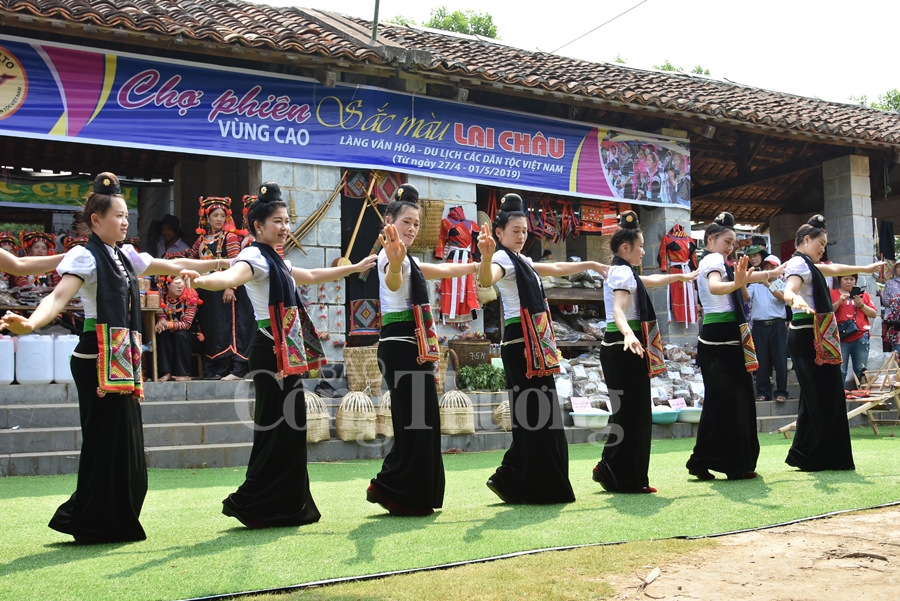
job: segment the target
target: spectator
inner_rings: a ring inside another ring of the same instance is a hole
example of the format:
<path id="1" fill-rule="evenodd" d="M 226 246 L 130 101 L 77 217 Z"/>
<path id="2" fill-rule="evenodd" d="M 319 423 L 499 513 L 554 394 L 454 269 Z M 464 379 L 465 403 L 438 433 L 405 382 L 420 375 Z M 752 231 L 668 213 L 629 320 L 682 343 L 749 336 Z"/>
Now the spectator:
<path id="1" fill-rule="evenodd" d="M 891 276 L 885 283 L 884 289 L 882 293 L 882 304 L 885 310 L 883 323 L 884 337 L 893 352 L 900 354 L 900 260 L 893 265 L 891 272 Z"/>
<path id="2" fill-rule="evenodd" d="M 552 261 L 552 251 L 549 249 L 545 249 L 540 260 L 540 262 L 548 262 Z"/>
<path id="3" fill-rule="evenodd" d="M 756 401 L 768 401 L 772 399 L 771 371 L 775 370 L 775 400 L 780 403 L 787 401 L 787 330 L 785 326 L 785 318 L 786 306 L 783 300 L 784 281 L 774 277 L 772 282 L 749 284 L 746 288 L 751 303 L 750 316 L 754 344 L 756 349 L 759 366 L 755 376 L 756 384 Z M 751 246 L 747 250 L 751 266 L 758 270 L 772 270 L 780 266 L 780 260 L 772 254 L 764 258 L 766 248 L 759 246 Z"/>
<path id="4" fill-rule="evenodd" d="M 183 231 L 180 226 L 180 221 L 175 215 L 167 214 L 155 225 L 157 234 L 159 234 L 160 238 L 157 244 L 157 258 L 161 258 L 169 254 L 179 254 L 189 250 L 190 248 L 182 239 L 183 235 Z"/>
<path id="5" fill-rule="evenodd" d="M 56 254 L 56 241 L 54 235 L 43 232 L 26 232 L 22 237 L 22 245 L 26 255 L 36 257 L 52 256 Z M 20 288 L 30 286 L 52 288 L 59 284 L 61 277 L 55 270 L 48 273 L 35 275 L 19 276 L 14 279 L 14 285 Z"/>
<path id="6" fill-rule="evenodd" d="M 167 282 L 164 298 L 164 312 L 158 313 L 156 327 L 158 351 L 158 369 L 160 373 L 159 381 L 164 382 L 174 378 L 177 382 L 190 380 L 190 363 L 192 352 L 202 352 L 201 335 L 194 322 L 199 300 L 196 291 L 186 288 L 183 279 L 179 276 L 172 277 L 160 276 L 162 280 Z"/>
<path id="7" fill-rule="evenodd" d="M 831 291 L 831 299 L 833 303 L 833 308 L 840 332 L 841 352 L 843 360 L 841 370 L 843 380 L 846 386 L 846 377 L 848 369 L 848 362 L 852 359 L 854 372 L 858 380 L 861 380 L 865 371 L 870 347 L 870 319 L 877 317 L 877 311 L 869 295 L 857 287 L 858 278 L 857 274 L 841 276 L 839 288 Z M 849 326 L 851 331 L 845 334 L 848 322 L 854 322 L 857 327 Z"/>

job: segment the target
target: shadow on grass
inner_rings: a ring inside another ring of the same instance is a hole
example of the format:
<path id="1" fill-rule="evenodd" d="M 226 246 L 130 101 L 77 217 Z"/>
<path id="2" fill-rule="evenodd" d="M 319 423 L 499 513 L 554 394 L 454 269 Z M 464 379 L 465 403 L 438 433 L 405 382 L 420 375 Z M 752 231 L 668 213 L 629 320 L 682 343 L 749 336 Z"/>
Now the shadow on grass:
<path id="1" fill-rule="evenodd" d="M 811 472 L 810 475 L 814 480 L 814 488 L 826 494 L 832 494 L 840 492 L 840 485 L 848 484 L 852 484 L 856 485 L 863 484 L 871 486 L 875 484 L 854 470 L 843 470 L 841 471 L 829 471 Z"/>
<path id="2" fill-rule="evenodd" d="M 499 531 L 516 530 L 551 520 L 556 519 L 566 504 L 554 504 L 552 505 L 524 505 L 508 506 L 504 505 L 505 509 L 483 522 L 469 529 L 463 536 L 463 540 L 468 543 L 474 542 L 483 538 L 487 531 Z"/>
<path id="3" fill-rule="evenodd" d="M 368 517 L 364 522 L 349 532 L 348 539 L 353 542 L 356 548 L 356 556 L 347 560 L 346 564 L 363 564 L 373 562 L 375 558 L 373 551 L 379 539 L 386 536 L 393 536 L 401 533 L 420 530 L 433 525 L 438 514 L 436 513 L 431 515 L 418 517 L 406 516 L 393 516 L 389 514 L 381 514 Z"/>
<path id="4" fill-rule="evenodd" d="M 26 572 L 70 564 L 71 562 L 97 559 L 110 553 L 144 541 L 114 543 L 91 545 L 80 545 L 72 541 L 51 543 L 42 546 L 48 551 L 36 554 L 21 556 L 7 563 L 0 564 L 0 575 L 6 576 L 24 571 Z"/>
<path id="5" fill-rule="evenodd" d="M 761 502 L 768 497 L 770 485 L 766 483 L 763 476 L 759 475 L 755 478 L 747 480 L 737 480 L 731 481 L 719 478 L 709 483 L 711 489 L 734 502 L 750 505 L 766 509 L 780 509 L 782 505 Z"/>
<path id="6" fill-rule="evenodd" d="M 608 500 L 608 506 L 621 514 L 638 517 L 649 517 L 657 514 L 663 509 L 672 504 L 673 499 L 662 496 L 658 494 L 634 494 L 612 493 L 602 490 L 596 494 Z"/>

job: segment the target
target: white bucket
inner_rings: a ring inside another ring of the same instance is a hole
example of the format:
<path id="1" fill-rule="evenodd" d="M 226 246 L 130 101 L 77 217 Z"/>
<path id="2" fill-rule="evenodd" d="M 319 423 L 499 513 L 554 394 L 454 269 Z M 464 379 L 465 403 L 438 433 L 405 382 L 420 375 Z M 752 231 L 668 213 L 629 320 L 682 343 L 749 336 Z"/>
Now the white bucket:
<path id="1" fill-rule="evenodd" d="M 6 385 L 11 384 L 15 377 L 15 338 L 8 336 L 0 336 L 0 385 Z"/>
<path id="2" fill-rule="evenodd" d="M 79 341 L 79 336 L 73 335 L 64 335 L 55 337 L 54 346 L 54 381 L 59 384 L 62 383 L 74 383 L 70 368 L 70 360 L 72 351 L 75 349 Z"/>
<path id="3" fill-rule="evenodd" d="M 53 379 L 54 375 L 53 364 L 53 337 L 42 335 L 28 335 L 19 337 L 16 354 L 16 380 L 21 384 L 49 384 Z"/>

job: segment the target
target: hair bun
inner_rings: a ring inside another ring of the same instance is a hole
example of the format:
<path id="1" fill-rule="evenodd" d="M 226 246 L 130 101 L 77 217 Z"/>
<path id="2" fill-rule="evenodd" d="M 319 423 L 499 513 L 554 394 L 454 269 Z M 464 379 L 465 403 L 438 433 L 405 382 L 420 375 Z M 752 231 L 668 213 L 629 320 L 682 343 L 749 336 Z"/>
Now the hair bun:
<path id="1" fill-rule="evenodd" d="M 120 188 L 118 178 L 111 173 L 105 172 L 97 175 L 93 182 L 93 192 L 97 194 L 108 195 L 116 195 L 120 194 Z"/>
<path id="2" fill-rule="evenodd" d="M 826 229 L 826 221 L 825 217 L 820 214 L 816 214 L 810 218 L 807 222 L 807 224 L 820 229 Z"/>
<path id="3" fill-rule="evenodd" d="M 723 227 L 731 229 L 734 229 L 735 223 L 734 217 L 731 213 L 727 212 L 722 212 L 714 219 L 714 223 Z"/>
<path id="4" fill-rule="evenodd" d="M 524 207 L 524 203 L 520 195 L 513 193 L 508 193 L 502 197 L 499 209 L 500 211 L 509 212 L 523 212 Z"/>
<path id="5" fill-rule="evenodd" d="M 257 200 L 264 203 L 271 202 L 282 201 L 282 195 L 279 184 L 272 182 L 266 182 L 261 185 L 258 191 Z"/>
<path id="6" fill-rule="evenodd" d="M 392 194 L 392 201 L 418 202 L 419 198 L 419 192 L 415 185 L 407 183 L 402 185 Z"/>
<path id="7" fill-rule="evenodd" d="M 626 229 L 639 229 L 639 222 L 638 215 L 633 211 L 626 211 L 620 215 L 619 220 L 619 227 Z"/>

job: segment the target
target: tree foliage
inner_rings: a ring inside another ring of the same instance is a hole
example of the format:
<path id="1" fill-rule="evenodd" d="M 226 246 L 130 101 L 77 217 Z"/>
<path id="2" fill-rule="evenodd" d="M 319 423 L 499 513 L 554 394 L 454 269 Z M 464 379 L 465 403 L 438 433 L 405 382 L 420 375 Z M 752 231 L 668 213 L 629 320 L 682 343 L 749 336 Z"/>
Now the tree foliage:
<path id="1" fill-rule="evenodd" d="M 471 10 L 462 11 L 458 10 L 450 12 L 445 5 L 432 10 L 430 19 L 425 23 L 426 27 L 466 34 L 492 38 L 497 38 L 497 27 L 494 23 L 492 15 L 486 12 L 478 12 Z"/>
<path id="2" fill-rule="evenodd" d="M 850 100 L 864 106 L 886 111 L 900 111 L 900 90 L 893 89 L 879 95 L 877 100 L 870 102 L 867 95 L 857 96 L 850 96 Z"/>
<path id="3" fill-rule="evenodd" d="M 654 65 L 654 69 L 665 71 L 683 73 L 684 69 L 681 67 L 675 67 L 667 58 L 662 65 Z M 697 65 L 690 73 L 711 76 L 709 69 L 704 69 L 701 65 Z"/>

